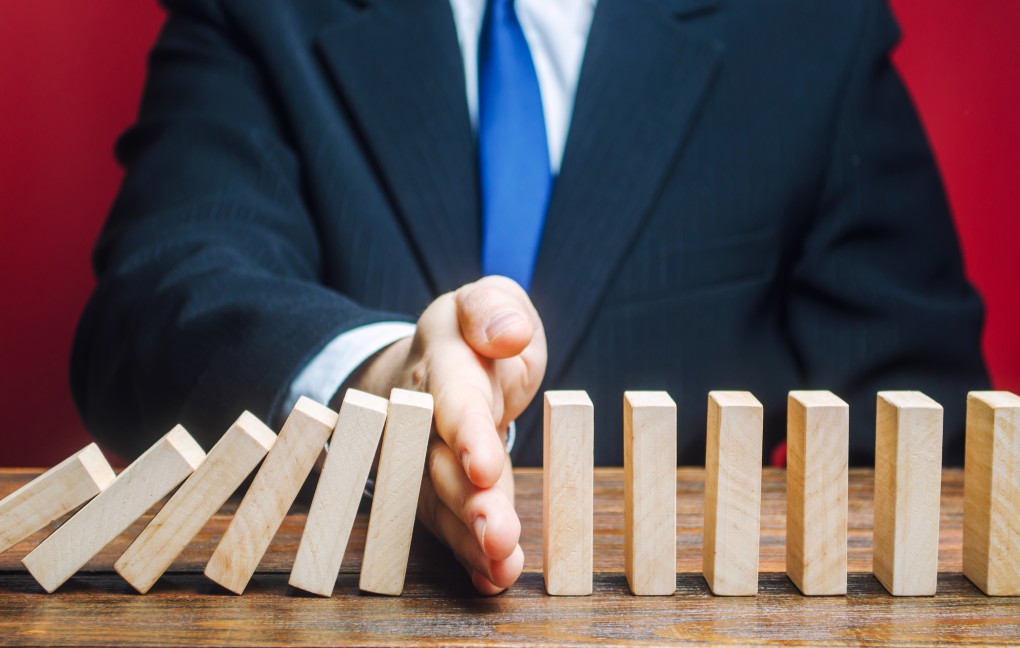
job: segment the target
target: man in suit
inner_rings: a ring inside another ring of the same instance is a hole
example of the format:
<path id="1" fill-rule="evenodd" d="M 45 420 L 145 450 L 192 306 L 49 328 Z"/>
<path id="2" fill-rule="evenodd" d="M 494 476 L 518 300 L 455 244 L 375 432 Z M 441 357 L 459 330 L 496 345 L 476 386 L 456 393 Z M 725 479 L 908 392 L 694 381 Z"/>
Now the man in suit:
<path id="1" fill-rule="evenodd" d="M 964 393 L 988 384 L 979 350 L 982 304 L 964 278 L 958 246 L 925 136 L 888 58 L 898 32 L 882 2 L 825 3 L 795 0 L 565 0 L 557 2 L 458 0 L 353 0 L 319 1 L 174 0 L 155 50 L 138 122 L 117 145 L 126 180 L 95 251 L 98 285 L 78 330 L 71 376 L 79 409 L 95 435 L 126 455 L 136 454 L 178 420 L 209 442 L 244 408 L 277 422 L 302 393 L 335 403 L 349 385 L 384 394 L 395 385 L 430 391 L 436 398 L 436 422 L 419 507 L 419 518 L 451 547 L 480 591 L 494 594 L 514 582 L 523 567 L 509 465 L 541 461 L 539 388 L 587 388 L 596 405 L 596 462 L 621 463 L 621 397 L 623 389 L 666 389 L 679 401 L 679 450 L 684 464 L 703 461 L 704 398 L 709 389 L 750 389 L 765 404 L 767 450 L 784 438 L 785 392 L 795 388 L 832 389 L 852 405 L 851 461 L 872 461 L 875 391 L 919 388 L 946 405 L 946 458 L 961 460 Z M 503 449 L 516 419 L 512 455 Z"/>

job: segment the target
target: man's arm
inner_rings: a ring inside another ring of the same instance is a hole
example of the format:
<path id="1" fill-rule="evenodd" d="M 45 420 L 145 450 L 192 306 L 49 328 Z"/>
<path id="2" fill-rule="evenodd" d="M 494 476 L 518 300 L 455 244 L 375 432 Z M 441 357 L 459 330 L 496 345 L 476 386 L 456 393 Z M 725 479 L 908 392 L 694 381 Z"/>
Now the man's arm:
<path id="1" fill-rule="evenodd" d="M 873 460 L 875 392 L 885 389 L 917 389 L 921 386 L 940 403 L 963 404 L 967 390 L 984 388 L 988 381 L 979 345 L 983 311 L 978 295 L 965 279 L 959 246 L 931 152 L 908 95 L 888 58 L 900 35 L 885 2 L 861 3 L 858 48 L 847 72 L 844 95 L 836 117 L 835 136 L 816 219 L 806 226 L 798 264 L 794 269 L 788 316 L 791 344 L 802 365 L 807 386 L 832 389 L 856 403 L 868 403 L 868 411 L 858 410 L 851 445 L 851 463 L 869 463 Z M 962 462 L 962 406 L 946 407 L 946 463 Z"/>
<path id="2" fill-rule="evenodd" d="M 316 228 L 303 200 L 301 170 L 259 69 L 230 36 L 213 3 L 189 2 L 173 9 L 151 57 L 150 71 L 138 122 L 119 142 L 117 152 L 126 172 L 124 184 L 93 256 L 98 285 L 79 324 L 72 363 L 72 385 L 78 407 L 89 429 L 109 447 L 127 456 L 136 455 L 179 420 L 207 445 L 226 429 L 237 413 L 247 408 L 266 419 L 280 409 L 298 372 L 338 334 L 372 322 L 411 320 L 407 315 L 372 311 L 319 283 L 323 263 Z"/>

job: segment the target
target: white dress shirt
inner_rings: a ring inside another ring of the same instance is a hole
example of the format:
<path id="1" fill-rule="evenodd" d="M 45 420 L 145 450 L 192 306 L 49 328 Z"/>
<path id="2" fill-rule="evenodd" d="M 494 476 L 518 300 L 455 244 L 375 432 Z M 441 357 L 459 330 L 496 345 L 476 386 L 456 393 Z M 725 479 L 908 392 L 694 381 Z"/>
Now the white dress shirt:
<path id="1" fill-rule="evenodd" d="M 597 0 L 515 0 L 514 5 L 535 66 L 543 107 L 551 172 L 558 175 L 568 131 L 582 61 Z M 327 404 L 345 380 L 367 360 L 386 347 L 403 338 L 414 335 L 416 325 L 404 322 L 381 322 L 358 327 L 337 336 L 305 367 L 293 382 L 280 417 L 290 411 L 301 395 Z M 450 0 L 463 60 L 466 85 L 466 96 L 472 127 L 477 128 L 478 100 L 477 55 L 479 38 L 486 4 L 485 0 Z"/>

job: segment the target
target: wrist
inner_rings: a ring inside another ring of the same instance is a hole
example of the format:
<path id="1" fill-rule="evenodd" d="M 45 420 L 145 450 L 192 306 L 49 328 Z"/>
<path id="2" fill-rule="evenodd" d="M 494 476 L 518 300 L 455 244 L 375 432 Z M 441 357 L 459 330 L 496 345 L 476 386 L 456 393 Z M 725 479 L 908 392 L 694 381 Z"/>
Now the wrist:
<path id="1" fill-rule="evenodd" d="M 401 385 L 411 347 L 412 337 L 408 336 L 385 347 L 365 361 L 349 378 L 340 388 L 332 400 L 338 401 L 347 388 L 353 388 L 386 398 L 393 388 Z"/>

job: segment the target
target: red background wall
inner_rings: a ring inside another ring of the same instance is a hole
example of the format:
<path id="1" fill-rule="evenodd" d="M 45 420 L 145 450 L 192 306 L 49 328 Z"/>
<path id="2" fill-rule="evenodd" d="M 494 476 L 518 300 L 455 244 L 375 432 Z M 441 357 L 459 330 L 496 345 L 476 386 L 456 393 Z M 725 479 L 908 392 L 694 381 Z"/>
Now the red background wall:
<path id="1" fill-rule="evenodd" d="M 153 0 L 4 0 L 0 5 L 0 466 L 53 464 L 88 442 L 69 397 L 67 370 L 73 328 L 93 283 L 89 269 L 89 252 L 121 178 L 112 156 L 114 138 L 132 121 L 144 76 L 145 55 L 159 29 L 163 15 Z M 1020 250 L 1020 36 L 1020 1 L 986 0 L 977 4 L 952 0 L 894 0 L 893 5 L 905 32 L 896 59 L 917 101 L 939 160 L 963 241 L 969 274 L 984 296 L 989 307 L 984 349 L 997 387 L 1020 392 Z"/>

